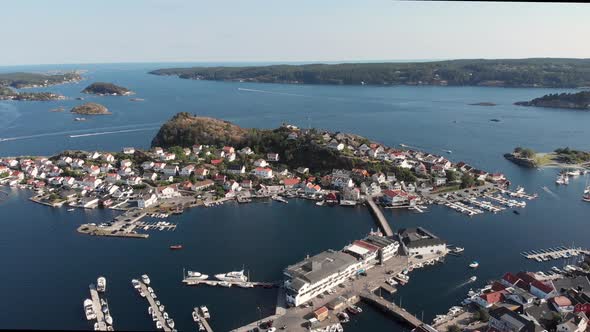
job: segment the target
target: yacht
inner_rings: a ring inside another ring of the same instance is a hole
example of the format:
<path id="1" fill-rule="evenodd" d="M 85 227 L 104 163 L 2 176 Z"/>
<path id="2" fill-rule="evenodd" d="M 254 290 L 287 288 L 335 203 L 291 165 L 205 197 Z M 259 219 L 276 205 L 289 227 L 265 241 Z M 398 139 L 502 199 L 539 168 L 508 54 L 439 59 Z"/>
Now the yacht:
<path id="1" fill-rule="evenodd" d="M 216 274 L 215 277 L 216 278 L 222 281 L 229 281 L 244 282 L 248 281 L 248 278 L 244 274 L 244 270 L 240 270 L 242 271 L 235 271 L 222 274 Z"/>
<path id="2" fill-rule="evenodd" d="M 469 282 L 474 282 L 478 279 L 477 278 L 476 276 L 472 276 L 471 278 L 470 276 Z"/>
<path id="3" fill-rule="evenodd" d="M 574 169 L 576 170 L 571 170 L 566 173 L 566 175 L 571 176 L 579 176 L 581 173 L 579 169 Z"/>
<path id="4" fill-rule="evenodd" d="M 208 308 L 206 306 L 202 306 L 199 308 L 202 314 L 205 319 L 209 319 L 210 318 L 210 314 Z"/>
<path id="5" fill-rule="evenodd" d="M 239 283 L 235 284 L 239 287 L 244 288 L 252 288 L 255 286 L 251 283 L 246 282 L 242 283 Z"/>
<path id="6" fill-rule="evenodd" d="M 97 291 L 103 293 L 101 292 L 105 292 L 106 288 L 106 278 L 102 276 L 101 276 L 97 278 Z"/>
<path id="7" fill-rule="evenodd" d="M 156 328 L 158 329 L 162 329 L 163 327 L 160 321 L 158 321 L 160 320 L 156 321 Z"/>
<path id="8" fill-rule="evenodd" d="M 192 271 L 188 271 L 187 273 L 187 277 L 190 278 L 202 280 L 208 279 L 209 276 L 205 274 L 203 274 L 199 272 Z"/>
<path id="9" fill-rule="evenodd" d="M 147 274 L 143 274 L 145 275 L 142 275 L 142 281 L 147 285 L 151 284 L 150 283 L 150 280 L 148 275 Z"/>
<path id="10" fill-rule="evenodd" d="M 200 319 L 199 315 L 198 314 L 198 308 L 195 307 L 193 310 L 192 314 L 193 320 L 194 322 L 198 322 Z"/>
<path id="11" fill-rule="evenodd" d="M 586 186 L 585 190 L 584 191 L 584 195 L 583 193 L 582 199 L 583 201 L 590 202 L 590 186 Z"/>
<path id="12" fill-rule="evenodd" d="M 477 268 L 479 265 L 480 264 L 476 261 L 472 261 L 469 265 L 470 268 Z"/>
<path id="13" fill-rule="evenodd" d="M 113 323 L 112 315 L 111 317 L 108 313 L 106 316 L 105 314 L 105 320 L 107 324 L 112 325 Z"/>

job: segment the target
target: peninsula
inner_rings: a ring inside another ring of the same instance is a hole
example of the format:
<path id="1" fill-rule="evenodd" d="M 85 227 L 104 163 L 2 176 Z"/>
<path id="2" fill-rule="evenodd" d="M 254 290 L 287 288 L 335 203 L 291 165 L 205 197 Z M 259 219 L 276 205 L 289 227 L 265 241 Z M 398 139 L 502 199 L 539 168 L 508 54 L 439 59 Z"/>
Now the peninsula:
<path id="1" fill-rule="evenodd" d="M 159 69 L 149 72 L 156 75 L 173 75 L 186 79 L 273 83 L 355 85 L 428 85 L 526 87 L 574 88 L 590 85 L 590 59 L 529 58 L 531 59 L 509 59 L 487 60 L 483 59 L 404 63 L 354 63 L 256 66 L 238 67 L 200 67 Z"/>
<path id="2" fill-rule="evenodd" d="M 71 111 L 72 113 L 88 115 L 99 115 L 112 114 L 106 107 L 100 104 L 90 102 L 81 105 L 75 106 Z"/>
<path id="3" fill-rule="evenodd" d="M 582 110 L 590 110 L 590 91 L 580 91 L 582 92 L 574 93 L 548 94 L 530 101 L 526 101 L 516 102 L 515 105 L 524 106 L 544 107 L 551 108 L 562 108 Z"/>
<path id="4" fill-rule="evenodd" d="M 41 101 L 60 100 L 64 100 L 65 98 L 64 96 L 59 94 L 47 92 L 18 92 L 14 90 L 7 86 L 0 86 L 0 100 L 5 100 L 28 101 Z"/>
<path id="5" fill-rule="evenodd" d="M 568 168 L 576 168 L 587 167 L 590 162 L 590 152 L 588 152 L 572 149 L 568 147 L 555 149 L 553 152 L 547 153 L 538 153 L 529 148 L 516 147 L 512 153 L 504 154 L 505 158 L 513 162 L 518 165 L 525 167 L 533 168 L 545 166 L 550 166 Z"/>
<path id="6" fill-rule="evenodd" d="M 75 83 L 81 81 L 82 78 L 78 72 L 74 71 L 75 72 L 68 72 L 57 74 L 31 73 L 22 72 L 6 73 L 0 73 L 0 86 L 9 86 L 17 89 L 26 88 L 45 87 L 53 85 L 68 83 Z"/>
<path id="7" fill-rule="evenodd" d="M 108 95 L 115 96 L 124 96 L 133 94 L 133 92 L 127 88 L 116 85 L 111 83 L 101 82 L 95 82 L 85 88 L 81 93 L 92 94 L 102 96 Z"/>

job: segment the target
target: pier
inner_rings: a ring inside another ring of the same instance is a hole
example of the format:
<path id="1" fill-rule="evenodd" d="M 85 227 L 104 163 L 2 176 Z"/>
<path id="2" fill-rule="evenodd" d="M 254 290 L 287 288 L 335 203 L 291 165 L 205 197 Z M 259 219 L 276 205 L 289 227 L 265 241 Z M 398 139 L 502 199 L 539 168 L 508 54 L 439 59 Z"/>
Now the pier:
<path id="1" fill-rule="evenodd" d="M 423 324 L 418 318 L 408 312 L 404 309 L 389 301 L 373 293 L 369 292 L 364 292 L 359 295 L 362 300 L 373 305 L 377 307 L 383 311 L 390 314 L 403 321 L 414 328 L 419 326 Z"/>
<path id="2" fill-rule="evenodd" d="M 524 198 L 530 200 L 534 199 L 538 197 L 538 194 L 536 194 L 530 195 L 524 192 L 524 189 L 521 190 L 523 191 L 517 190 L 516 192 L 505 189 L 499 188 L 500 192 L 501 192 L 508 195 L 512 197 Z"/>
<path id="3" fill-rule="evenodd" d="M 98 292 L 94 286 L 95 285 L 91 285 L 90 288 L 90 293 L 93 306 L 94 313 L 96 314 L 96 318 L 98 325 L 98 330 L 101 331 L 107 331 L 107 323 L 106 323 L 104 315 L 102 311 L 102 307 L 98 293 Z"/>
<path id="4" fill-rule="evenodd" d="M 569 248 L 561 246 L 561 247 L 547 249 L 535 250 L 521 253 L 525 258 L 535 260 L 539 262 L 560 259 L 565 259 L 575 257 L 582 254 L 590 254 L 590 250 L 587 250 L 579 248 Z"/>
<path id="5" fill-rule="evenodd" d="M 242 288 L 251 288 L 256 287 L 273 288 L 278 286 L 278 283 L 268 282 L 253 282 L 249 281 L 245 282 L 231 281 L 226 281 L 227 285 L 232 286 L 236 286 Z M 203 280 L 189 277 L 182 280 L 182 282 L 189 286 L 205 285 L 210 286 L 214 286 L 229 287 L 227 286 L 223 286 L 219 284 L 223 281 L 209 280 Z"/>
<path id="6" fill-rule="evenodd" d="M 202 314 L 199 309 L 198 311 L 197 309 L 197 314 L 199 318 L 199 322 L 198 320 L 197 323 L 201 323 L 207 332 L 213 332 L 213 330 L 209 324 L 207 320 Z"/>
<path id="7" fill-rule="evenodd" d="M 145 230 L 158 230 L 163 231 L 165 230 L 172 231 L 176 230 L 177 225 L 175 224 L 162 224 L 162 222 L 137 222 L 136 225 L 137 228 Z"/>
<path id="8" fill-rule="evenodd" d="M 138 238 L 145 238 L 149 237 L 149 234 L 144 234 L 138 233 L 134 230 L 139 226 L 139 221 L 148 214 L 142 210 L 134 210 L 130 210 L 114 218 L 113 222 L 104 223 L 97 225 L 94 223 L 83 224 L 77 228 L 77 232 L 85 234 L 99 236 L 125 237 Z"/>
<path id="9" fill-rule="evenodd" d="M 376 205 L 372 198 L 368 198 L 366 201 L 368 206 L 382 231 L 383 231 L 384 235 L 390 237 L 394 235 L 393 231 L 390 226 L 379 207 Z"/>
<path id="10" fill-rule="evenodd" d="M 173 330 L 168 326 L 168 325 L 155 301 L 155 300 L 151 295 L 151 294 L 148 290 L 146 285 L 141 281 L 139 281 L 140 286 L 140 290 L 146 295 L 145 297 L 152 309 L 152 311 L 156 317 L 158 321 L 162 324 L 163 330 L 168 332 Z"/>
<path id="11" fill-rule="evenodd" d="M 498 202 L 503 205 L 511 208 L 514 207 L 520 207 L 524 208 L 527 204 L 524 202 L 513 200 L 508 199 L 504 198 L 498 194 L 497 196 L 493 196 L 489 194 L 485 194 L 484 196 L 497 202 Z"/>
<path id="12" fill-rule="evenodd" d="M 503 207 L 496 206 L 492 204 L 489 202 L 484 201 L 480 201 L 475 198 L 471 197 L 466 200 L 466 202 L 470 204 L 488 211 L 495 213 L 505 210 L 505 208 Z"/>

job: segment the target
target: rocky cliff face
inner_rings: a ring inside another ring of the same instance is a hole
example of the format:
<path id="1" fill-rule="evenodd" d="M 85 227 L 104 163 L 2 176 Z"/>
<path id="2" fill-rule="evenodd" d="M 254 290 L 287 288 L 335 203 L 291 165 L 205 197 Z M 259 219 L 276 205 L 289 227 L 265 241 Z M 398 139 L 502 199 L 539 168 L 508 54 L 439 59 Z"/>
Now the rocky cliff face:
<path id="1" fill-rule="evenodd" d="M 241 146 L 247 139 L 248 130 L 226 121 L 205 117 L 200 117 L 183 112 L 177 114 L 162 126 L 152 141 L 152 146 L 166 147 L 175 146 L 191 146 L 195 144 L 216 145 L 223 145 L 230 144 L 236 146 Z"/>

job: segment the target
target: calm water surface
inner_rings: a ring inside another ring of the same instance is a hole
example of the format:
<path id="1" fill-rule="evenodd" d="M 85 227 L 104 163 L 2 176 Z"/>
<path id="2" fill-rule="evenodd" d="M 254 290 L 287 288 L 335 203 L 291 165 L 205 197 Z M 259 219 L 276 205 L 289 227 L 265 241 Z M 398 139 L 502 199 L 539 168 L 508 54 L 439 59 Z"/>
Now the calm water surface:
<path id="1" fill-rule="evenodd" d="M 567 188 L 553 185 L 557 169 L 524 170 L 502 159 L 502 154 L 519 145 L 546 152 L 562 146 L 590 150 L 588 112 L 516 107 L 511 103 L 565 90 L 461 87 L 364 87 L 306 86 L 195 81 L 149 75 L 145 72 L 171 64 L 123 64 L 105 65 L 0 68 L 0 71 L 39 71 L 55 69 L 88 69 L 85 82 L 42 89 L 105 104 L 114 115 L 91 117 L 85 122 L 73 122 L 74 114 L 48 112 L 59 105 L 69 109 L 82 101 L 30 102 L 0 102 L 0 137 L 17 139 L 0 143 L 0 156 L 21 155 L 50 155 L 65 149 L 118 150 L 127 145 L 147 149 L 160 124 L 181 111 L 225 119 L 246 127 L 276 128 L 283 122 L 360 134 L 392 146 L 402 143 L 441 155 L 443 149 L 453 150 L 450 159 L 466 161 L 482 169 L 503 172 L 515 183 L 540 194 L 519 216 L 508 212 L 468 218 L 444 207 L 431 207 L 427 213 L 417 214 L 400 211 L 385 211 L 394 228 L 424 226 L 452 243 L 467 248 L 462 258 L 449 257 L 446 263 L 413 273 L 411 282 L 399 291 L 394 300 L 427 321 L 463 299 L 470 286 L 461 285 L 472 275 L 478 275 L 477 286 L 510 270 L 541 270 L 560 263 L 540 264 L 524 260 L 520 251 L 574 243 L 589 247 L 587 222 L 590 205 L 579 200 L 586 179 L 573 180 Z M 320 208 L 306 201 L 292 200 L 289 204 L 263 203 L 195 209 L 169 219 L 180 224 L 176 232 L 152 232 L 149 240 L 95 238 L 78 235 L 75 230 L 80 223 L 106 221 L 114 212 L 101 210 L 68 213 L 63 209 L 52 209 L 29 202 L 27 191 L 10 190 L 9 199 L 0 202 L 0 260 L 4 264 L 0 274 L 0 320 L 2 328 L 89 329 L 80 304 L 88 295 L 87 285 L 101 274 L 108 278 L 107 294 L 117 330 L 153 330 L 146 303 L 132 288 L 129 279 L 148 272 L 159 297 L 182 331 L 195 328 L 190 315 L 193 306 L 208 304 L 213 316 L 213 329 L 223 332 L 272 313 L 276 295 L 274 290 L 191 288 L 181 285 L 183 267 L 213 274 L 246 267 L 254 280 L 279 280 L 283 268 L 309 255 L 330 248 L 338 249 L 367 233 L 375 224 L 365 208 Z M 388 331 L 405 329 L 382 314 L 369 308 L 346 327 L 347 331 Z M 96 97 L 79 94 L 82 89 L 93 81 L 113 82 L 130 88 L 145 102 L 132 102 L 124 97 Z M 69 136 L 122 130 L 131 132 L 73 138 Z M 495 107 L 468 106 L 469 102 L 495 102 Z M 186 249 L 171 253 L 168 245 L 181 242 Z M 481 265 L 475 272 L 466 267 L 475 258 Z M 545 185 L 551 190 L 551 194 L 541 189 Z"/>

